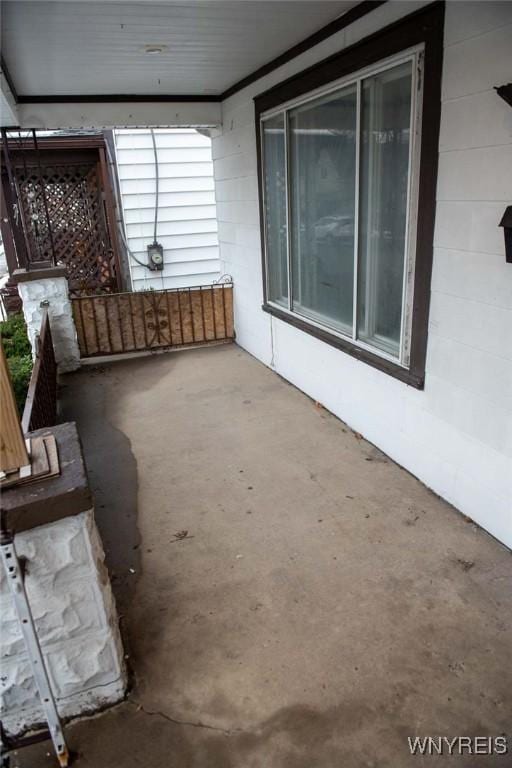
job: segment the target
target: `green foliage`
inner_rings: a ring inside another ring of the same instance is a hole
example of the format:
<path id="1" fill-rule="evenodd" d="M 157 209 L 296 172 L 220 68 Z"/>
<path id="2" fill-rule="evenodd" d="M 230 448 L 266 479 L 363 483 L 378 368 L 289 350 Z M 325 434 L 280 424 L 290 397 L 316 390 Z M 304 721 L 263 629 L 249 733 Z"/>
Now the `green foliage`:
<path id="1" fill-rule="evenodd" d="M 20 415 L 22 415 L 24 407 L 33 366 L 31 355 L 26 356 L 20 356 L 8 359 L 7 363 L 10 371 L 15 397 Z"/>
<path id="2" fill-rule="evenodd" d="M 30 343 L 28 339 L 24 319 L 22 314 L 11 315 L 7 320 L 0 323 L 0 333 L 10 372 L 17 404 L 20 415 L 22 414 L 33 366 Z"/>
<path id="3" fill-rule="evenodd" d="M 5 353 L 7 358 L 30 355 L 31 353 L 31 347 L 28 338 L 24 318 L 22 314 L 14 314 L 5 321 L 0 323 L 0 331 Z"/>

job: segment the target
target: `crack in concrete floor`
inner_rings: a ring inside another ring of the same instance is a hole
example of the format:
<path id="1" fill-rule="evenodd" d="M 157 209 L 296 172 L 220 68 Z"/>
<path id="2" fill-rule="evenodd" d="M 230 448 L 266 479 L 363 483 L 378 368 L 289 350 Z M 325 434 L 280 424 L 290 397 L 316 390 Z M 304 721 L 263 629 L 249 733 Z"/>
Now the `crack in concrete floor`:
<path id="1" fill-rule="evenodd" d="M 138 710 L 149 716 L 158 716 L 176 725 L 182 726 L 186 726 L 205 729 L 222 733 L 228 737 L 234 734 L 248 733 L 248 731 L 240 728 L 226 729 L 214 726 L 200 721 L 194 722 L 186 720 L 182 720 L 171 716 L 164 712 L 156 710 L 157 711 L 152 711 L 145 708 L 143 704 L 134 699 L 128 699 L 127 703 L 133 706 Z"/>

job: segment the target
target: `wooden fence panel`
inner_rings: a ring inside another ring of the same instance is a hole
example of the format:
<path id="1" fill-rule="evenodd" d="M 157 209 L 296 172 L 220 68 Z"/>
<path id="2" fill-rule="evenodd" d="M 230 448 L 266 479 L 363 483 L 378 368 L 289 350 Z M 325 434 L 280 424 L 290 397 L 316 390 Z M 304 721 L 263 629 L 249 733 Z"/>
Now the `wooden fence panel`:
<path id="1" fill-rule="evenodd" d="M 233 306 L 233 287 L 231 283 L 197 287 L 94 296 L 76 297 L 72 299 L 73 310 L 81 356 L 90 357 L 206 343 L 234 339 Z"/>

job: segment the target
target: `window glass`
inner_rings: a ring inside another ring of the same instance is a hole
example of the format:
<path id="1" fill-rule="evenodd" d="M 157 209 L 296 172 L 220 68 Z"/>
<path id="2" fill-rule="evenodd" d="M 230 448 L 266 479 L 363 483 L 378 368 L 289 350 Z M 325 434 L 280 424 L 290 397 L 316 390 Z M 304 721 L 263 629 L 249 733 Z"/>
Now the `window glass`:
<path id="1" fill-rule="evenodd" d="M 403 343 L 405 278 L 411 177 L 415 170 L 410 168 L 412 129 L 414 123 L 412 89 L 414 67 L 421 66 L 421 54 L 383 70 L 354 77 L 352 82 L 325 95 L 284 108 L 282 113 L 263 122 L 265 216 L 268 300 L 290 311 L 349 338 L 357 345 L 369 345 L 377 352 L 403 363 L 408 351 Z"/>
<path id="2" fill-rule="evenodd" d="M 394 356 L 399 357 L 401 328 L 409 160 L 412 64 L 409 62 L 363 80 L 361 102 L 361 122 L 358 287 L 358 338 Z"/>
<path id="3" fill-rule="evenodd" d="M 355 179 L 356 154 L 356 86 L 352 85 L 334 94 L 291 110 L 289 114 L 290 160 L 290 192 L 293 295 L 292 310 L 342 331 L 351 333 L 353 317 Z"/>
<path id="4" fill-rule="evenodd" d="M 267 258 L 267 287 L 269 299 L 288 308 L 287 220 L 286 202 L 285 139 L 284 113 L 266 120 L 263 124 L 264 182 L 264 198 Z"/>

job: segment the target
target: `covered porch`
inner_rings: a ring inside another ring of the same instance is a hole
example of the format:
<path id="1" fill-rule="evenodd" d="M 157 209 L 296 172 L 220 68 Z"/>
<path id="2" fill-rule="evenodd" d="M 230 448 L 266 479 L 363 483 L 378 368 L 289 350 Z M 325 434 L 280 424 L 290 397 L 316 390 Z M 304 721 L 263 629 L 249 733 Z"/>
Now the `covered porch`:
<path id="1" fill-rule="evenodd" d="M 235 344 L 156 355 L 104 365 L 88 365 L 67 377 L 62 392 L 65 419 L 77 420 L 96 501 L 96 517 L 107 554 L 133 686 L 126 701 L 96 717 L 68 724 L 68 746 L 81 756 L 77 764 L 95 768 L 180 766 L 304 768 L 312 766 L 411 766 L 408 736 L 475 734 L 496 736 L 510 728 L 510 649 L 512 637 L 511 553 L 339 420 Z M 35 768 L 53 765 L 48 742 L 18 752 L 16 766 Z"/>

